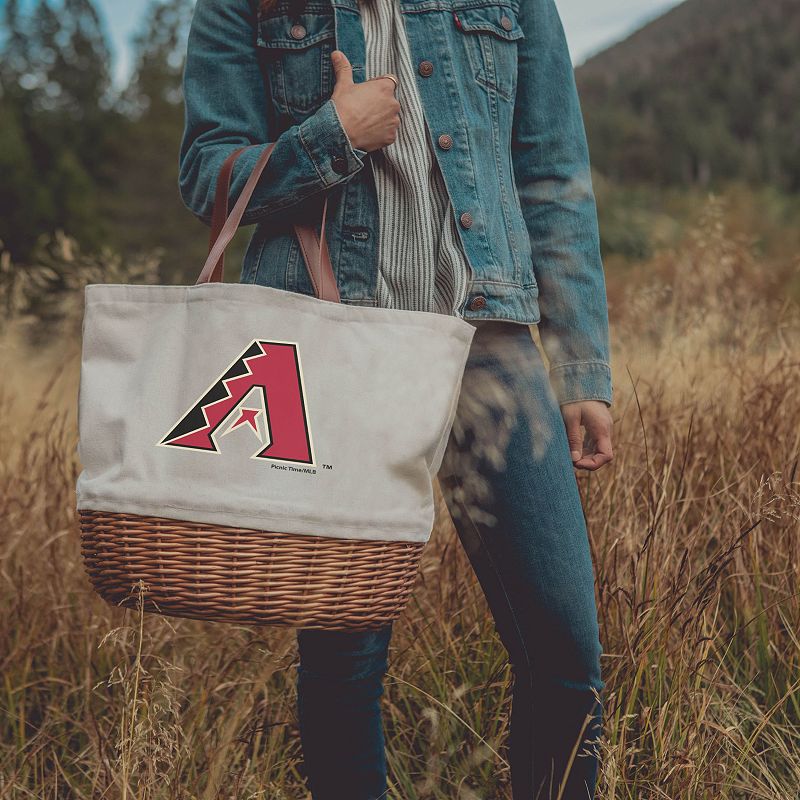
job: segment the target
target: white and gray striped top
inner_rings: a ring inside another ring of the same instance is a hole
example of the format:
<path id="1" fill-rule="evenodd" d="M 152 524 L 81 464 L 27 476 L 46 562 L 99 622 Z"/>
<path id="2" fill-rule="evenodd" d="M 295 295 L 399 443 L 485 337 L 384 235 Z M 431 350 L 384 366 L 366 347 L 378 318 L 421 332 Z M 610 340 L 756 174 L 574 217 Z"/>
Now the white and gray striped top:
<path id="1" fill-rule="evenodd" d="M 457 314 L 466 294 L 470 269 L 461 245 L 451 204 L 442 175 L 435 157 L 418 90 L 403 18 L 397 0 L 360 0 L 359 5 L 366 43 L 366 80 L 391 71 L 399 80 L 396 96 L 400 104 L 400 125 L 395 142 L 370 153 L 378 197 L 380 222 L 377 305 L 387 307 Z"/>

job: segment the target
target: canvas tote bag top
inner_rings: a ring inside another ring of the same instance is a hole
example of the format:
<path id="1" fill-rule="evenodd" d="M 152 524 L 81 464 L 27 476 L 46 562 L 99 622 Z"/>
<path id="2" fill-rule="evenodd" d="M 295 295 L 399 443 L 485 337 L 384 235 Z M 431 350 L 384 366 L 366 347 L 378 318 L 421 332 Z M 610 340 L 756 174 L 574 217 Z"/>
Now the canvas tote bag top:
<path id="1" fill-rule="evenodd" d="M 317 297 L 260 285 L 222 282 L 222 257 L 271 154 L 272 145 L 264 151 L 217 237 L 196 285 L 90 284 L 86 286 L 78 412 L 80 473 L 76 485 L 77 509 L 148 515 L 210 524 L 344 539 L 425 542 L 434 523 L 433 480 L 441 463 L 453 420 L 474 327 L 460 318 L 436 313 L 347 305 L 339 301 L 324 234 L 324 212 L 320 239 L 304 228 L 298 232 Z"/>

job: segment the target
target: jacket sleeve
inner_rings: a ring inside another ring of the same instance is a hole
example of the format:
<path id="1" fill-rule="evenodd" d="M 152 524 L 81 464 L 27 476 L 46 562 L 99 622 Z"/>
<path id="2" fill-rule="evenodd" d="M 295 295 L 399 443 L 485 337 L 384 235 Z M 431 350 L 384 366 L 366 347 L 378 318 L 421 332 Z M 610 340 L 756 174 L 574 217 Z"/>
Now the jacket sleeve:
<path id="1" fill-rule="evenodd" d="M 333 101 L 329 98 L 313 115 L 277 135 L 268 128 L 268 116 L 264 105 L 267 93 L 256 50 L 257 19 L 253 0 L 197 0 L 190 29 L 183 78 L 185 122 L 179 157 L 179 192 L 186 207 L 205 223 L 210 224 L 217 176 L 221 166 L 229 154 L 243 145 L 254 145 L 236 161 L 232 175 L 229 205 L 235 202 L 264 147 L 275 140 L 275 147 L 244 214 L 242 225 L 258 222 L 273 212 L 300 202 L 309 196 L 345 181 L 363 167 L 365 151 L 353 148 L 341 123 Z M 332 161 L 343 156 L 345 167 L 340 173 L 333 169 Z"/>
<path id="2" fill-rule="evenodd" d="M 541 319 L 539 326 L 542 344 L 549 361 L 551 382 L 560 404 L 581 400 L 596 399 L 612 404 L 612 386 L 609 359 L 608 322 L 605 280 L 601 258 L 596 206 L 591 177 L 587 142 L 572 66 L 562 25 L 554 0 L 520 0 L 519 21 L 525 35 L 519 42 L 519 71 L 512 132 L 512 161 L 521 205 L 532 247 L 534 273 L 540 292 Z"/>

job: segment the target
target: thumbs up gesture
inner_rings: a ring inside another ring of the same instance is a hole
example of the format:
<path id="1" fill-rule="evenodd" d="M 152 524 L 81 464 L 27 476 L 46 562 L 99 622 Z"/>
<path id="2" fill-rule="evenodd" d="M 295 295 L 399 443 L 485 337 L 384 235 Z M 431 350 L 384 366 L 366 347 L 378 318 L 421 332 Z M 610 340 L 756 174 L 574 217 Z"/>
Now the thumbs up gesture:
<path id="1" fill-rule="evenodd" d="M 342 124 L 353 147 L 367 151 L 376 150 L 395 141 L 400 122 L 399 112 L 400 105 L 395 96 L 395 84 L 390 78 L 378 77 L 356 84 L 352 77 L 352 66 L 344 53 L 335 49 L 331 54 L 331 61 L 334 71 L 335 81 L 332 98 Z"/>

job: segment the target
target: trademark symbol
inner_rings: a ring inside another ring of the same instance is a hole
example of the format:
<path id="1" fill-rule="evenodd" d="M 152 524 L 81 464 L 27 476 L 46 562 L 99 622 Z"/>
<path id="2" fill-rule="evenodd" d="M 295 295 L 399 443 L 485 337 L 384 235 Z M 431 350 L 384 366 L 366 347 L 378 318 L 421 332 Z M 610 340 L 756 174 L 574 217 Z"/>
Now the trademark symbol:
<path id="1" fill-rule="evenodd" d="M 334 467 L 330 464 L 323 464 L 322 467 L 327 470 L 332 470 L 333 468 Z"/>

